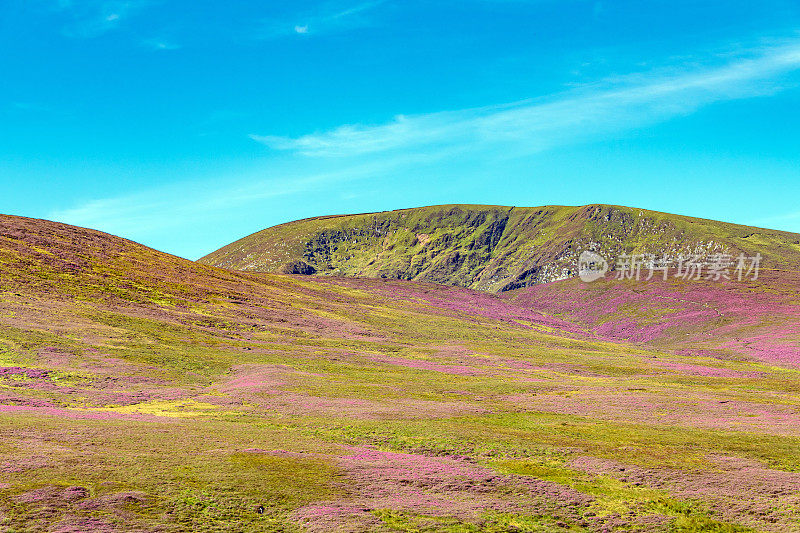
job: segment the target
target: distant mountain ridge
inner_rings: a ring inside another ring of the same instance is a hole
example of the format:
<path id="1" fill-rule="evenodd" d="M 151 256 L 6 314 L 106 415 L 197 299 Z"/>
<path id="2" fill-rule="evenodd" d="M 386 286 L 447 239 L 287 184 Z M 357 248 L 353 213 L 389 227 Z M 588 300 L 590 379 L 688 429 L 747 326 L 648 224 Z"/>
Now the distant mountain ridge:
<path id="1" fill-rule="evenodd" d="M 745 226 L 626 207 L 596 204 L 576 207 L 563 206 L 519 207 L 476 205 L 444 205 L 365 214 L 316 217 L 274 226 L 238 240 L 200 259 L 203 263 L 234 270 L 389 278 L 427 281 L 493 292 L 501 292 L 535 284 L 575 277 L 578 257 L 583 250 L 592 250 L 610 259 L 624 253 L 637 253 L 676 256 L 680 254 L 761 254 L 764 268 L 800 271 L 800 234 Z"/>

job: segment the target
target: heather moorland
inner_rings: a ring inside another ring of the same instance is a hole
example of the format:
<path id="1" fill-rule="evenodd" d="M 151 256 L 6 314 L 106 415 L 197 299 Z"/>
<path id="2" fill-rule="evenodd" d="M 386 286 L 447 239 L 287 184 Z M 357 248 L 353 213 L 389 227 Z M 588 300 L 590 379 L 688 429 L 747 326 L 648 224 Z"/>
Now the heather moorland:
<path id="1" fill-rule="evenodd" d="M 800 531 L 800 302 L 797 272 L 766 270 L 757 281 L 604 281 L 588 284 L 572 279 L 495 294 L 414 281 L 234 272 L 185 260 L 103 233 L 49 222 L 6 216 L 0 220 L 0 299 L 0 526 L 7 531 L 715 531 Z"/>

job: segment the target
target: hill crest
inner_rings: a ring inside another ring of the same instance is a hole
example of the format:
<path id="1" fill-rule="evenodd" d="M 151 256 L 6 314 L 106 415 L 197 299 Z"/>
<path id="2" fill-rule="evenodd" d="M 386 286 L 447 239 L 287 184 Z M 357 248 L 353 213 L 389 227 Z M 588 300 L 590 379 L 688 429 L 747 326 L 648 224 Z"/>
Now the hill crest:
<path id="1" fill-rule="evenodd" d="M 764 229 L 627 207 L 607 205 L 521 207 L 459 204 L 451 204 L 371 213 L 317 217 L 282 224 L 254 233 L 201 258 L 200 262 L 228 269 L 264 272 L 304 273 L 417 280 L 467 287 L 492 292 L 501 292 L 535 284 L 570 278 L 577 274 L 577 259 L 582 250 L 591 250 L 612 258 L 624 253 L 641 253 L 662 255 L 730 253 L 762 254 L 766 268 L 800 270 L 800 235 L 782 231 Z"/>

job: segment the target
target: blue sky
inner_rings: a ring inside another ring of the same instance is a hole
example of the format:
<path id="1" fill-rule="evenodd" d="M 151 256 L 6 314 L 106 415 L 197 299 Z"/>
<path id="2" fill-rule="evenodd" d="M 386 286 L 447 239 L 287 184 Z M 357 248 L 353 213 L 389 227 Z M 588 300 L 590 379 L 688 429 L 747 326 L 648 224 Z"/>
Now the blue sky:
<path id="1" fill-rule="evenodd" d="M 376 0 L 268 2 L 192 0 L 1 0 L 0 11 L 0 212 L 52 219 L 111 232 L 184 257 L 195 258 L 263 227 L 307 216 L 451 203 L 521 205 L 613 203 L 800 232 L 800 4 L 795 0 L 731 1 L 667 0 Z"/>

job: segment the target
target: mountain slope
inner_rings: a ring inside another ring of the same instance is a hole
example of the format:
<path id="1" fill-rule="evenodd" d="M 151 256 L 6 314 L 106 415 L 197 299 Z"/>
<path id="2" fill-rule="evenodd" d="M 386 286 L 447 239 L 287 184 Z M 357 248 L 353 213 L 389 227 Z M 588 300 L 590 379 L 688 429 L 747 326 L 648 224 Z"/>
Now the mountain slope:
<path id="1" fill-rule="evenodd" d="M 678 330 L 648 330 L 648 339 L 635 335 L 644 322 L 616 328 L 633 314 L 664 310 L 661 295 L 693 294 L 708 284 L 674 280 L 667 288 L 648 290 L 632 282 L 596 284 L 582 297 L 572 279 L 498 295 L 457 287 L 399 280 L 291 276 L 228 271 L 187 261 L 104 233 L 38 220 L 0 216 L 0 529 L 12 531 L 432 531 L 748 531 L 800 531 L 800 413 L 796 360 L 714 350 L 696 340 L 674 344 L 686 332 L 711 338 L 717 315 L 692 314 L 693 302 L 675 304 Z M 779 312 L 777 329 L 798 324 L 796 278 L 766 277 L 760 285 L 732 284 L 710 299 L 722 313 L 739 321 L 752 300 Z M 760 342 L 766 323 L 734 331 L 739 340 Z M 573 293 L 575 306 L 597 306 L 581 315 L 568 304 Z"/>
<path id="2" fill-rule="evenodd" d="M 748 360 L 800 368 L 800 300 L 797 295 L 800 285 L 800 272 L 762 271 L 757 280 L 695 280 L 688 282 L 680 279 L 624 280 L 608 279 L 585 284 L 576 278 L 549 284 L 543 284 L 504 293 L 503 298 L 520 306 L 542 312 L 559 319 L 571 321 L 581 328 L 586 328 L 603 337 L 647 344 L 679 354 L 711 357 L 722 360 Z"/>
<path id="3" fill-rule="evenodd" d="M 321 274 L 420 280 L 497 292 L 575 276 L 578 255 L 584 250 L 596 251 L 609 258 L 625 253 L 650 253 L 660 255 L 729 253 L 762 254 L 765 268 L 800 270 L 800 235 L 617 206 L 593 205 L 578 207 L 551 206 L 531 208 L 467 205 L 447 205 L 377 213 L 313 218 L 284 224 L 263 230 L 232 243 L 202 258 L 200 262 L 234 270 Z"/>

